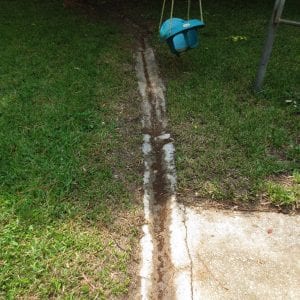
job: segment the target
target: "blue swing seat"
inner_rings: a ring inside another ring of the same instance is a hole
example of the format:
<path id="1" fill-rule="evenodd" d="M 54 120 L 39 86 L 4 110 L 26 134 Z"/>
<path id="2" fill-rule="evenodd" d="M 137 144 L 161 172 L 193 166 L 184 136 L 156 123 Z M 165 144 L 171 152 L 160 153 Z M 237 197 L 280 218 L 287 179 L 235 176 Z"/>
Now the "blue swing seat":
<path id="1" fill-rule="evenodd" d="M 162 25 L 160 29 L 160 36 L 161 40 L 165 40 L 169 46 L 172 53 L 178 55 L 183 52 L 193 48 L 195 48 L 199 45 L 198 38 L 197 29 L 205 26 L 204 22 L 200 20 L 196 19 L 188 20 L 188 21 L 178 18 L 173 18 L 171 19 L 167 19 Z"/>

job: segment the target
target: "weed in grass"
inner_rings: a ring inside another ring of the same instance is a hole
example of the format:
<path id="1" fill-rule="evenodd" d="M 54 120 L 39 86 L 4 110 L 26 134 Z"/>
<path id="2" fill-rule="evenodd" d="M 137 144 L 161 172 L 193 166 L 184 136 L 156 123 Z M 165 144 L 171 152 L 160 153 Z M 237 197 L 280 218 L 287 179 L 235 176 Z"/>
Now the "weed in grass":
<path id="1" fill-rule="evenodd" d="M 293 204 L 296 200 L 296 198 L 294 192 L 281 186 L 277 184 L 271 183 L 270 182 L 267 186 L 267 191 L 273 203 L 279 205 L 288 205 Z"/>
<path id="2" fill-rule="evenodd" d="M 298 207 L 300 199 L 300 173 L 294 170 L 293 176 L 287 177 L 284 181 L 281 177 L 281 180 L 277 182 L 271 181 L 266 182 L 265 187 L 267 193 L 271 200 L 274 205 L 283 206 L 294 206 Z"/>

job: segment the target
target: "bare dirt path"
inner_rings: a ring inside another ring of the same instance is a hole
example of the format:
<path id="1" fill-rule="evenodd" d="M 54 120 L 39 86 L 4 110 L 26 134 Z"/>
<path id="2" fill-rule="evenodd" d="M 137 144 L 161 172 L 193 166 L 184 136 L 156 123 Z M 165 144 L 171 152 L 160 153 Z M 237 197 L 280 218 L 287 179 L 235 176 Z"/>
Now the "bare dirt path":
<path id="1" fill-rule="evenodd" d="M 167 131 L 166 104 L 164 95 L 165 89 L 156 64 L 153 50 L 143 42 L 137 54 L 137 61 L 136 68 L 139 85 L 139 89 L 142 99 L 142 106 L 143 116 L 142 120 L 143 134 L 143 149 L 145 165 L 144 180 L 144 203 L 146 223 L 143 228 L 144 236 L 141 241 L 142 252 L 141 283 L 141 299 L 176 299 L 178 291 L 175 286 L 181 284 L 180 294 L 187 299 L 193 299 L 191 259 L 187 245 L 187 235 L 183 211 L 177 203 L 175 194 L 176 186 L 176 175 L 174 157 L 175 151 L 171 136 Z"/>

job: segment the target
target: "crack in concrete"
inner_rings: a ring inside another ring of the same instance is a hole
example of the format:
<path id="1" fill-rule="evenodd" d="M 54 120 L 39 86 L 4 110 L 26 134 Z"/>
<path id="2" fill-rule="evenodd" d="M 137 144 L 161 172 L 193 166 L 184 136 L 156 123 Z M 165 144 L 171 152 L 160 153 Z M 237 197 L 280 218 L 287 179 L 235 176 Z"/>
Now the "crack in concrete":
<path id="1" fill-rule="evenodd" d="M 179 208 L 182 210 L 183 214 L 183 222 L 185 229 L 186 234 L 185 237 L 185 241 L 186 247 L 188 254 L 190 262 L 190 270 L 191 278 L 190 276 L 191 294 L 192 300 L 194 300 L 194 295 L 193 278 L 193 262 L 189 246 L 188 239 L 188 231 L 186 223 L 187 221 L 187 217 L 186 208 L 185 206 L 181 207 L 181 205 L 179 205 Z"/>

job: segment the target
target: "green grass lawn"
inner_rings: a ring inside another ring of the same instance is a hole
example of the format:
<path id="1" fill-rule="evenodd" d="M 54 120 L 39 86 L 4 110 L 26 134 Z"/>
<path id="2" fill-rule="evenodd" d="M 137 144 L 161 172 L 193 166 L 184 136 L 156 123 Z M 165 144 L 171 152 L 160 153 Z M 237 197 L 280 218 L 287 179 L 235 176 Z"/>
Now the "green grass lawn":
<path id="1" fill-rule="evenodd" d="M 136 82 L 132 73 L 131 38 L 119 31 L 118 24 L 112 26 L 75 12 L 65 10 L 60 0 L 44 1 L 40 0 L 18 1 L 2 0 L 0 12 L 0 284 L 0 299 L 98 299 L 125 298 L 132 279 L 130 268 L 137 241 L 138 209 L 134 203 L 133 192 L 139 182 L 136 173 L 139 147 L 136 133 L 139 127 L 135 120 L 140 106 L 136 103 Z M 299 76 L 299 28 L 280 26 L 263 91 L 255 96 L 251 91 L 273 1 L 206 1 L 204 10 L 207 27 L 201 31 L 201 47 L 177 58 L 170 54 L 165 45 L 159 44 L 157 38 L 153 39 L 162 73 L 167 82 L 167 95 L 171 129 L 176 141 L 179 193 L 184 196 L 197 195 L 195 199 L 210 199 L 240 203 L 257 202 L 261 197 L 275 204 L 293 206 L 299 198 L 300 129 Z M 157 25 L 161 2 L 132 2 L 128 12 L 136 15 L 140 20 Z M 287 1 L 285 17 L 297 20 L 297 0 Z M 183 16 L 184 2 L 177 4 L 175 14 Z"/>
<path id="2" fill-rule="evenodd" d="M 137 236 L 137 214 L 131 191 L 137 181 L 134 169 L 134 159 L 129 155 L 138 147 L 122 128 L 127 107 L 131 105 L 132 93 L 136 86 L 130 66 L 132 62 L 131 52 L 123 45 L 128 38 L 120 34 L 118 28 L 94 21 L 75 12 L 64 10 L 61 1 L 10 1 L 2 0 L 0 14 L 0 214 L 0 298 L 13 299 L 38 299 L 58 298 L 62 299 L 111 298 L 126 294 L 130 283 L 130 264 Z"/>
<path id="3" fill-rule="evenodd" d="M 253 94 L 251 88 L 253 84 L 266 32 L 274 1 L 254 1 L 248 2 L 237 0 L 235 1 L 209 1 L 204 3 L 204 15 L 207 26 L 201 30 L 201 44 L 199 48 L 184 54 L 179 59 L 172 55 L 164 44 L 158 44 L 158 38 L 154 38 L 162 73 L 167 82 L 167 96 L 171 130 L 175 137 L 177 152 L 177 166 L 179 191 L 183 199 L 188 195 L 196 195 L 195 199 L 212 199 L 240 203 L 254 203 L 263 198 L 280 205 L 294 205 L 300 198 L 299 190 L 300 148 L 299 144 L 300 128 L 299 116 L 300 110 L 300 41 L 299 28 L 281 25 L 278 31 L 263 90 L 257 95 Z M 270 188 L 270 184 L 279 184 L 276 179 L 283 176 L 288 177 L 293 188 L 285 191 L 290 197 L 274 197 L 274 189 Z M 284 17 L 294 20 L 299 19 L 299 6 L 297 0 L 287 1 Z M 175 15 L 185 17 L 185 4 L 177 4 Z"/>

